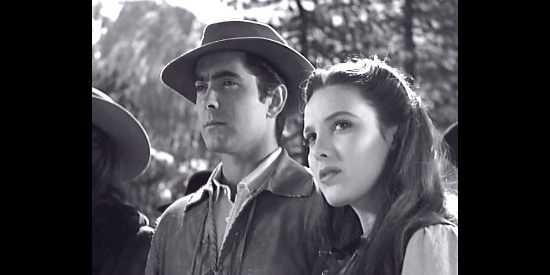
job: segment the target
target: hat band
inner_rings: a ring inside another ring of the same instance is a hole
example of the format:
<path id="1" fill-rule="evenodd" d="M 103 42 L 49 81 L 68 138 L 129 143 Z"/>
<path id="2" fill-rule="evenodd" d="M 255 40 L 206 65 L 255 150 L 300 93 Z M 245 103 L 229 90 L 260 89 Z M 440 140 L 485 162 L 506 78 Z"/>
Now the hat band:
<path id="1" fill-rule="evenodd" d="M 259 28 L 257 27 L 251 28 L 247 25 L 237 24 L 229 24 L 227 25 L 219 24 L 217 25 L 212 25 L 205 30 L 202 41 L 202 45 L 208 44 L 214 42 L 222 40 L 244 38 L 256 38 L 273 40 L 276 42 L 286 45 L 286 41 L 285 41 L 275 33 L 271 30 L 267 28 Z"/>

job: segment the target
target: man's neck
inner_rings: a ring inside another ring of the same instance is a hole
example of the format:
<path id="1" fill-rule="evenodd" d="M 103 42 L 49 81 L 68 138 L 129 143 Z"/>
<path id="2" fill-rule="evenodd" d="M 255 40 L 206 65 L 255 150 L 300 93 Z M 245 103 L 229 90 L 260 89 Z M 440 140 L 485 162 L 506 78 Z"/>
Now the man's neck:
<path id="1" fill-rule="evenodd" d="M 272 153 L 279 147 L 275 143 L 275 145 L 267 147 L 267 146 L 261 150 L 256 151 L 256 153 L 245 157 L 241 156 L 237 156 L 230 154 L 222 154 L 221 158 L 222 160 L 222 174 L 226 185 L 230 186 L 230 188 L 235 189 L 238 183 L 244 178 L 248 175 L 263 161 Z"/>

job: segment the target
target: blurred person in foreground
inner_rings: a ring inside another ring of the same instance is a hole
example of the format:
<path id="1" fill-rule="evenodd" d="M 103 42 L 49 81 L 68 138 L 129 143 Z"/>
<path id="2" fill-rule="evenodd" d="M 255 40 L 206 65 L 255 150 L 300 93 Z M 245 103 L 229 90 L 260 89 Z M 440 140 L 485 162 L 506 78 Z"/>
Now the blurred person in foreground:
<path id="1" fill-rule="evenodd" d="M 350 206 L 355 210 L 361 222 L 363 234 L 355 243 L 355 251 L 351 257 L 329 268 L 325 274 L 364 274 L 371 275 L 386 274 L 458 274 L 458 221 L 445 206 L 446 188 L 441 170 L 446 164 L 446 159 L 440 147 L 440 135 L 432 124 L 425 106 L 406 81 L 404 75 L 377 58 L 359 59 L 316 70 L 309 79 L 304 94 L 306 104 L 304 114 L 304 139 L 310 149 L 308 157 L 316 182 L 330 204 L 337 207 Z"/>
<path id="2" fill-rule="evenodd" d="M 252 21 L 238 20 L 209 24 L 204 30 L 201 46 L 182 55 L 168 64 L 162 72 L 162 81 L 195 105 L 203 139 L 209 150 L 221 154 L 222 161 L 213 171 L 207 183 L 196 192 L 174 202 L 161 216 L 154 235 L 147 263 L 146 274 L 315 274 L 320 252 L 360 235 L 360 224 L 352 209 L 336 209 L 329 205 L 313 182 L 312 175 L 300 164 L 293 160 L 279 144 L 286 118 L 299 113 L 300 84 L 314 69 L 307 59 L 287 45 L 286 41 L 270 26 Z M 343 223 L 356 225 L 350 233 L 339 230 Z"/>
<path id="3" fill-rule="evenodd" d="M 92 274 L 144 274 L 147 255 L 152 237 L 153 231 L 146 216 L 133 207 L 124 203 L 124 196 L 120 186 L 141 174 L 148 165 L 150 157 L 150 149 L 149 140 L 145 131 L 137 120 L 124 108 L 115 102 L 108 96 L 99 90 L 92 88 Z"/>

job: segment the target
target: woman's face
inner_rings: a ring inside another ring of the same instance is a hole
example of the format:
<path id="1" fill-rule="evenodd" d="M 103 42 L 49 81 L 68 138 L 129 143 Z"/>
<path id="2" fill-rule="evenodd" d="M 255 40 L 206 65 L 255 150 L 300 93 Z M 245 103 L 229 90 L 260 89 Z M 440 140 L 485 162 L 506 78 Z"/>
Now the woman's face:
<path id="1" fill-rule="evenodd" d="M 316 182 L 325 196 L 329 204 L 335 206 L 352 205 L 368 199 L 375 183 L 381 172 L 388 154 L 395 129 L 386 131 L 386 138 L 384 138 L 376 113 L 367 100 L 362 97 L 357 87 L 346 85 L 330 85 L 317 90 L 310 99 L 305 109 L 304 126 L 304 138 L 310 149 L 308 160 Z"/>

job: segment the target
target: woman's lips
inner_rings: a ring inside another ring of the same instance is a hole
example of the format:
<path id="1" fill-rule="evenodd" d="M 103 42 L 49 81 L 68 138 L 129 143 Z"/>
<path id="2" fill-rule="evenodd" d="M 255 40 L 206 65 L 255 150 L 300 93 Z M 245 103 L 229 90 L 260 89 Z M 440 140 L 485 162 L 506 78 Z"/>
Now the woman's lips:
<path id="1" fill-rule="evenodd" d="M 322 169 L 321 169 L 319 173 L 319 180 L 323 183 L 325 183 L 341 172 L 341 169 L 340 169 L 336 167 L 326 167 Z"/>

